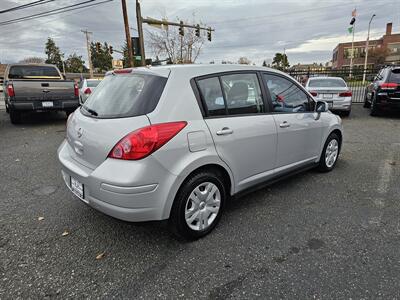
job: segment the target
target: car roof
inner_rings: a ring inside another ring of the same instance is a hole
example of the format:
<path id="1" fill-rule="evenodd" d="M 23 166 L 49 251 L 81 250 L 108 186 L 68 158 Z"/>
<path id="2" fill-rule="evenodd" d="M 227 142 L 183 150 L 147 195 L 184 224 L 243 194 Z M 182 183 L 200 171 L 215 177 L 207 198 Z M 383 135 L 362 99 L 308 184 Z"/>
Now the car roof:
<path id="1" fill-rule="evenodd" d="M 159 76 L 167 77 L 171 74 L 176 76 L 176 75 L 188 78 L 192 78 L 216 73 L 228 72 L 239 71 L 267 71 L 281 74 L 287 76 L 287 74 L 275 69 L 265 67 L 249 65 L 231 64 L 184 64 L 182 65 L 175 65 L 153 66 L 134 68 L 132 72 L 143 73 L 152 73 Z"/>
<path id="2" fill-rule="evenodd" d="M 57 67 L 53 64 L 39 63 L 12 63 L 14 64 L 9 64 L 9 67 L 16 66 L 42 66 Z"/>
<path id="3" fill-rule="evenodd" d="M 339 77 L 335 77 L 331 76 L 333 77 L 315 77 L 309 78 L 310 82 L 312 80 L 324 79 L 323 80 L 327 79 L 326 80 L 330 79 L 331 81 L 332 79 L 335 80 L 337 79 L 345 81 L 342 79 L 344 78 Z"/>

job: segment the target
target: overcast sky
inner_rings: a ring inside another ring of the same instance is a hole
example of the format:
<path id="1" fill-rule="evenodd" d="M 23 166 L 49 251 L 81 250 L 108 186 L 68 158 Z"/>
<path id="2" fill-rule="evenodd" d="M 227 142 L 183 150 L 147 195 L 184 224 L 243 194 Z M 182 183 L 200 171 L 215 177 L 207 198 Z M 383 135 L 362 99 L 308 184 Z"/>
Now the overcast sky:
<path id="1" fill-rule="evenodd" d="M 371 26 L 371 38 L 378 38 L 384 34 L 386 23 L 393 22 L 393 32 L 400 32 L 400 0 L 246 0 L 142 0 L 142 15 L 157 18 L 167 16 L 169 20 L 182 19 L 193 19 L 193 13 L 197 20 L 215 28 L 211 42 L 207 41 L 197 62 L 207 63 L 213 60 L 218 63 L 222 60 L 237 61 L 239 57 L 245 56 L 257 64 L 261 64 L 265 58 L 269 63 L 276 52 L 282 52 L 285 48 L 290 64 L 320 62 L 328 62 L 331 58 L 333 48 L 340 42 L 351 41 L 351 35 L 347 33 L 352 10 L 357 7 L 356 40 L 366 40 L 368 22 L 373 12 L 377 15 Z M 44 47 L 47 37 L 52 37 L 60 48 L 66 55 L 76 52 L 87 60 L 84 34 L 79 30 L 86 29 L 93 32 L 93 40 L 106 41 L 117 49 L 124 43 L 125 34 L 120 0 L 95 7 L 0 27 L 0 61 L 4 63 L 15 62 L 30 56 L 44 57 Z M 84 1 L 85 0 L 56 0 L 51 3 L 10 13 L 0 14 L 0 22 Z M 130 26 L 136 28 L 135 0 L 127 0 Z M 1 0 L 0 10 L 31 2 L 34 0 Z M 144 25 L 145 30 L 150 28 Z M 132 36 L 137 33 L 132 31 Z M 114 58 L 119 58 L 117 53 Z"/>

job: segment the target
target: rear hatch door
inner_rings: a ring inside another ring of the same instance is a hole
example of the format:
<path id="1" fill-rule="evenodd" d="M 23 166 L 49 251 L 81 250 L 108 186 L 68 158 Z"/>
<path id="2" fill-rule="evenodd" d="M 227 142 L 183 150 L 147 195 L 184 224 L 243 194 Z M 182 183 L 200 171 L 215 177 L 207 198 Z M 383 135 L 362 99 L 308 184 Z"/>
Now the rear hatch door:
<path id="1" fill-rule="evenodd" d="M 133 73 L 112 73 L 103 80 L 81 108 L 74 113 L 68 123 L 67 130 L 67 139 L 71 149 L 71 155 L 75 160 L 89 168 L 94 169 L 102 163 L 116 144 L 124 137 L 131 132 L 143 127 L 150 125 L 147 114 L 154 110 L 157 105 L 166 84 L 167 77 L 155 75 L 149 72 L 140 72 L 136 71 Z"/>

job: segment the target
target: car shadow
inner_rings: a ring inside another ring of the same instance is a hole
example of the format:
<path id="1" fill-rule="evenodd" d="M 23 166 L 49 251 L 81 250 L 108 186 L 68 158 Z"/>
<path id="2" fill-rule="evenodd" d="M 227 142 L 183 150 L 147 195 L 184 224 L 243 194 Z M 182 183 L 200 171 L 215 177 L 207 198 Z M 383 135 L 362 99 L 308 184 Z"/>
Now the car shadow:
<path id="1" fill-rule="evenodd" d="M 30 126 L 34 126 L 51 125 L 49 124 L 58 125 L 65 124 L 67 119 L 66 114 L 63 112 L 26 112 L 22 114 L 22 120 L 20 124 L 14 126 L 24 126 L 28 125 Z"/>

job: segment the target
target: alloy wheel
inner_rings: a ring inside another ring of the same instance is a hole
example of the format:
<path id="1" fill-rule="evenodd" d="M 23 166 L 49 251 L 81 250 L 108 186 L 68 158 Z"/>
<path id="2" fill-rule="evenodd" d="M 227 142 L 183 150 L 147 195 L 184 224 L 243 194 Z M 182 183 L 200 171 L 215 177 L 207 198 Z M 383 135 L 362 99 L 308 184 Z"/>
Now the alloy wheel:
<path id="1" fill-rule="evenodd" d="M 325 156 L 325 162 L 327 167 L 330 168 L 334 165 L 337 159 L 338 155 L 339 148 L 339 144 L 337 140 L 336 139 L 332 139 L 329 143 L 326 149 Z"/>

